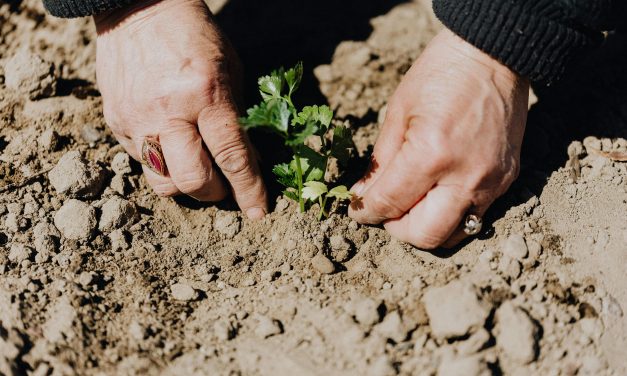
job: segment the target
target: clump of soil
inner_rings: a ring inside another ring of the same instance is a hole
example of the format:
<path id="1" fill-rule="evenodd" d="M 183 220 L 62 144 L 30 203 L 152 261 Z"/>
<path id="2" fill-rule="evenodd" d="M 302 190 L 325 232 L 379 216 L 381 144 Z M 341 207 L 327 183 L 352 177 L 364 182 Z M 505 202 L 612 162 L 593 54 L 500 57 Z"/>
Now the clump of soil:
<path id="1" fill-rule="evenodd" d="M 627 140 L 589 137 L 563 151 L 563 167 L 555 171 L 524 171 L 521 180 L 496 204 L 485 232 L 452 253 L 428 253 L 391 239 L 381 228 L 361 226 L 345 216 L 345 207 L 320 223 L 313 213 L 300 214 L 293 203 L 278 197 L 274 212 L 258 223 L 249 222 L 226 205 L 200 205 L 153 196 L 137 166 L 107 132 L 101 113 L 101 100 L 94 90 L 93 32 L 86 20 L 62 21 L 46 18 L 38 0 L 0 5 L 0 251 L 0 375 L 134 374 L 235 374 L 484 375 L 491 374 L 618 375 L 627 372 L 624 353 L 627 337 L 625 274 L 627 238 L 627 165 L 606 156 L 627 152 Z M 356 125 L 354 137 L 362 157 L 371 149 L 379 127 L 377 117 L 396 84 L 438 27 L 427 6 L 410 1 L 373 20 L 373 33 L 367 41 L 343 41 L 330 64 L 317 68 L 321 89 L 338 112 Z M 13 77 L 10 63 L 24 49 L 56 68 L 37 80 Z"/>

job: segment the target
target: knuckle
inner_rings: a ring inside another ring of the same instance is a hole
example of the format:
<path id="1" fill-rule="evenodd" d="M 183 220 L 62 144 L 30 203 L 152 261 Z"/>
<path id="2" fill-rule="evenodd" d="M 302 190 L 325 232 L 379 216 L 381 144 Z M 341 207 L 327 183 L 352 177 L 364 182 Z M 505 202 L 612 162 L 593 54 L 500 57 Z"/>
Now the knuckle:
<path id="1" fill-rule="evenodd" d="M 238 142 L 225 147 L 217 153 L 214 156 L 216 163 L 223 172 L 235 175 L 239 175 L 247 173 L 250 168 L 250 160 L 247 148 L 243 143 Z"/>
<path id="2" fill-rule="evenodd" d="M 370 198 L 369 202 L 366 204 L 370 209 L 373 214 L 378 217 L 389 219 L 398 218 L 406 212 L 396 205 L 394 200 L 386 194 L 376 194 Z"/>

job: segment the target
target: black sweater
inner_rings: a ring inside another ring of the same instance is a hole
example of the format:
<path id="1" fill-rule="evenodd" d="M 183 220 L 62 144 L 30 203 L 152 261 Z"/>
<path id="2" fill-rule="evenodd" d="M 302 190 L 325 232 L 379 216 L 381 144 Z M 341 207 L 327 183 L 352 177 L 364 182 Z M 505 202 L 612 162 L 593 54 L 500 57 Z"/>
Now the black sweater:
<path id="1" fill-rule="evenodd" d="M 433 0 L 433 8 L 436 14 L 445 25 L 466 40 L 508 66 L 513 70 L 533 81 L 549 83 L 557 79 L 572 60 L 601 43 L 603 39 L 603 31 L 615 30 L 627 23 L 627 0 Z M 131 4 L 134 0 L 43 0 L 44 4 L 51 14 L 61 17 L 76 17 L 92 15 Z"/>

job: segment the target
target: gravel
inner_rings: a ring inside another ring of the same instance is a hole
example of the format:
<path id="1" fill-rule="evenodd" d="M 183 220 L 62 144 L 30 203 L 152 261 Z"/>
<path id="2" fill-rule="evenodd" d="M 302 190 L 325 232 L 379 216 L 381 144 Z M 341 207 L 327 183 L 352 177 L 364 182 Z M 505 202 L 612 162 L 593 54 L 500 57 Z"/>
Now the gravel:
<path id="1" fill-rule="evenodd" d="M 116 229 L 122 228 L 133 223 L 137 215 L 137 211 L 134 205 L 128 201 L 118 196 L 113 196 L 104 203 L 101 209 L 102 213 L 99 223 L 99 230 L 106 233 Z"/>
<path id="2" fill-rule="evenodd" d="M 186 284 L 182 283 L 176 283 L 171 286 L 172 297 L 177 300 L 182 301 L 192 301 L 198 299 L 199 295 L 197 291 L 192 287 Z"/>
<path id="3" fill-rule="evenodd" d="M 496 312 L 497 329 L 496 340 L 497 346 L 508 358 L 520 363 L 525 364 L 532 362 L 536 358 L 538 350 L 537 338 L 539 329 L 524 310 L 516 306 L 510 301 L 502 304 Z"/>
<path id="4" fill-rule="evenodd" d="M 69 197 L 80 198 L 93 198 L 100 192 L 105 178 L 105 174 L 103 170 L 95 165 L 90 165 L 81 155 L 80 151 L 70 151 L 63 155 L 54 168 L 49 172 L 48 176 L 51 184 L 59 194 L 63 194 Z"/>
<path id="5" fill-rule="evenodd" d="M 332 261 L 328 258 L 321 252 L 320 252 L 311 259 L 311 263 L 314 269 L 324 274 L 332 274 L 335 270 L 335 266 Z"/>
<path id="6" fill-rule="evenodd" d="M 483 326 L 490 312 L 489 306 L 484 302 L 480 300 L 472 284 L 456 280 L 444 286 L 431 288 L 426 291 L 423 300 L 430 323 L 433 335 L 437 338 L 451 338 L 464 336 L 477 330 Z"/>
<path id="7" fill-rule="evenodd" d="M 255 334 L 259 337 L 264 339 L 273 336 L 283 333 L 282 325 L 280 321 L 271 318 L 267 316 L 259 316 L 257 325 L 255 329 Z"/>
<path id="8" fill-rule="evenodd" d="M 88 239 L 92 234 L 96 228 L 97 224 L 96 213 L 95 209 L 88 204 L 75 199 L 68 199 L 57 212 L 54 217 L 54 223 L 57 228 L 65 238 L 72 240 L 81 240 Z"/>

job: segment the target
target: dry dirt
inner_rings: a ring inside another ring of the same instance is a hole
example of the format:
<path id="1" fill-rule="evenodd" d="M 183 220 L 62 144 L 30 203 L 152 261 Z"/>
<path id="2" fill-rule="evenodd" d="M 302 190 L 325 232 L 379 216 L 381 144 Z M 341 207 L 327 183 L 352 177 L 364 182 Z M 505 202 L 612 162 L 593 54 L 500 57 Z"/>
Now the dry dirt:
<path id="1" fill-rule="evenodd" d="M 494 207 L 484 233 L 453 252 L 428 253 L 394 241 L 381 228 L 361 226 L 346 217 L 344 207 L 320 224 L 312 214 L 298 214 L 294 205 L 278 197 L 273 213 L 259 223 L 247 222 L 231 204 L 199 205 L 186 200 L 159 199 L 151 193 L 139 171 L 105 128 L 94 72 L 94 35 L 89 20 L 59 20 L 46 17 L 38 0 L 0 4 L 0 375 L 223 375 L 627 375 L 627 276 L 627 165 L 594 151 L 627 151 L 624 127 L 612 138 L 583 137 L 579 142 L 557 137 L 549 130 L 531 133 L 526 145 L 541 145 L 558 156 L 555 169 L 545 159 L 526 164 L 520 179 Z M 374 19 L 368 40 L 340 42 L 332 59 L 315 70 L 322 92 L 340 116 L 353 123 L 355 141 L 361 157 L 369 152 L 378 132 L 378 116 L 399 79 L 439 27 L 424 4 L 409 1 Z M 531 117 L 551 123 L 549 107 Z M 532 154 L 544 158 L 537 147 Z"/>

